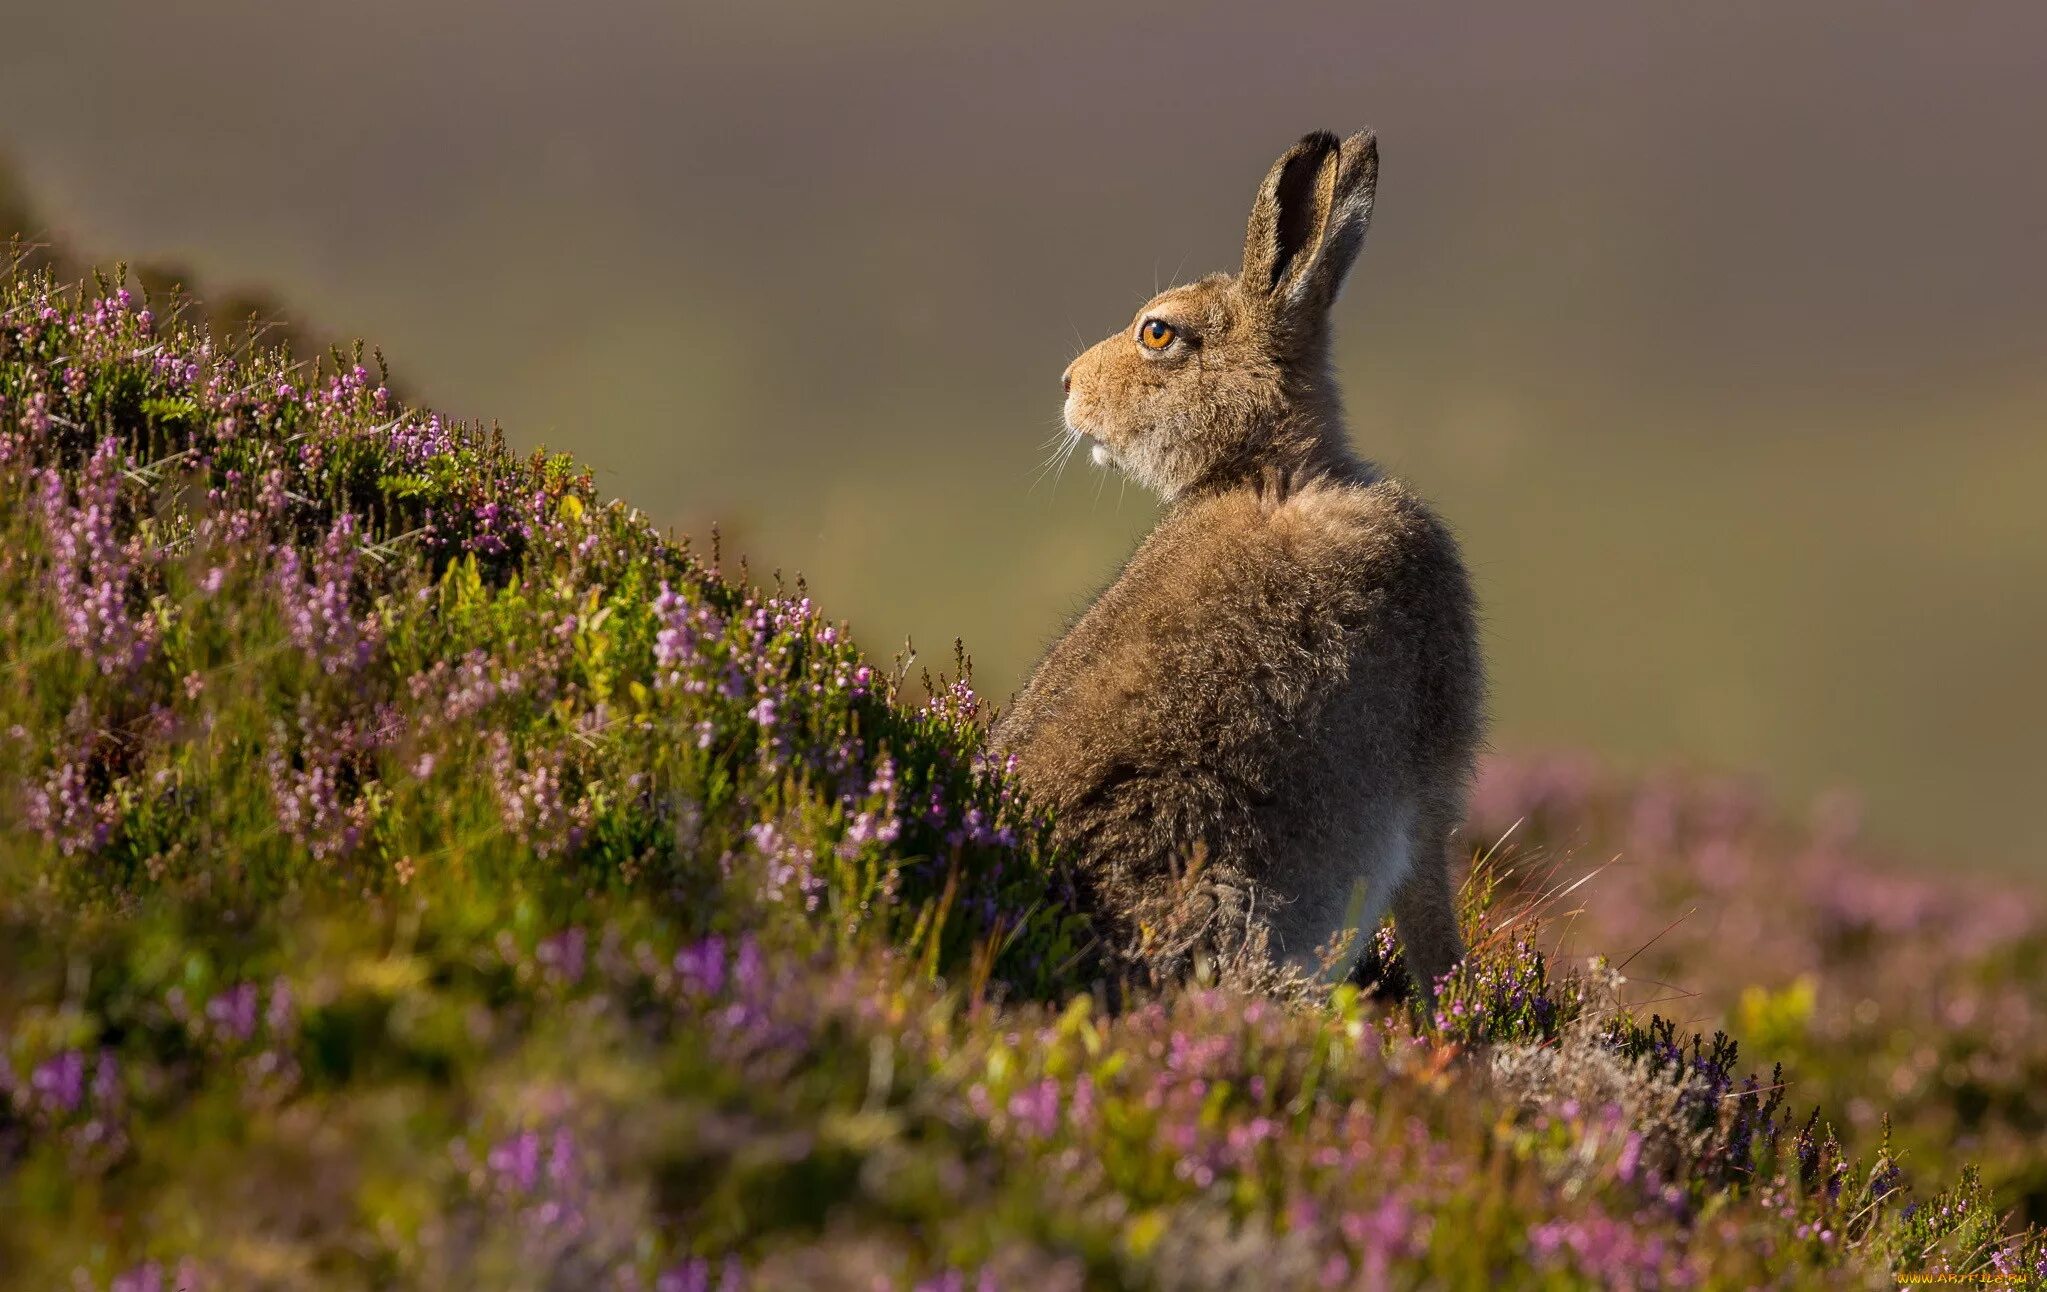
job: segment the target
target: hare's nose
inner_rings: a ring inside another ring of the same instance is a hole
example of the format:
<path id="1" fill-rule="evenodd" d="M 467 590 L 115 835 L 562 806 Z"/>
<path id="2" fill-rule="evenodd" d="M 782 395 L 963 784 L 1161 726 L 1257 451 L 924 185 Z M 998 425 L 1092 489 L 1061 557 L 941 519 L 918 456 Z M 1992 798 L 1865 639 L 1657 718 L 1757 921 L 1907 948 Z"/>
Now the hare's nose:
<path id="1" fill-rule="evenodd" d="M 1072 381 L 1072 367 L 1070 364 L 1062 374 L 1061 380 L 1062 390 L 1063 393 L 1070 393 Z"/>

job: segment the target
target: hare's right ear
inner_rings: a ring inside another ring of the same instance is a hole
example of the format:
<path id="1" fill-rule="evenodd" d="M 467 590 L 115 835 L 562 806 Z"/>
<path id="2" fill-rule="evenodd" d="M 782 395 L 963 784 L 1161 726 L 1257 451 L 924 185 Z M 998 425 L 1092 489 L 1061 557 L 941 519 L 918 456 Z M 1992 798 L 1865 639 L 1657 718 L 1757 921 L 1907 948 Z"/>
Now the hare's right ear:
<path id="1" fill-rule="evenodd" d="M 1341 141 L 1326 131 L 1305 136 L 1277 160 L 1260 187 L 1247 226 L 1240 286 L 1252 298 L 1269 302 L 1279 312 L 1304 318 L 1329 308 L 1361 246 L 1370 218 L 1377 177 L 1376 139 L 1369 131 Z"/>

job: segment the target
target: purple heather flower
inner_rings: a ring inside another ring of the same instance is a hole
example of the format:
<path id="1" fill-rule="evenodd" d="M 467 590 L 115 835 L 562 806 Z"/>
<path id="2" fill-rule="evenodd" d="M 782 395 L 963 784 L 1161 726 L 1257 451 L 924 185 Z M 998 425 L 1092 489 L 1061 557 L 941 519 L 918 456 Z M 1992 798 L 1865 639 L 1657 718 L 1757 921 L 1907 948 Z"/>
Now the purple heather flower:
<path id="1" fill-rule="evenodd" d="M 162 1266 L 155 1262 L 149 1262 L 134 1267 L 116 1276 L 109 1286 L 109 1292 L 166 1292 L 167 1286 Z"/>
<path id="2" fill-rule="evenodd" d="M 537 959 L 561 981 L 573 984 L 580 980 L 584 972 L 586 951 L 586 935 L 580 927 L 574 927 L 541 941 L 536 950 Z"/>
<path id="3" fill-rule="evenodd" d="M 1056 1132 L 1059 1126 L 1060 1094 L 1058 1083 L 1049 1077 L 1023 1087 L 1011 1096 L 1007 1108 L 1009 1116 L 1029 1136 L 1040 1139 L 1048 1138 Z"/>
<path id="4" fill-rule="evenodd" d="M 1094 1125 L 1096 1094 L 1092 1076 L 1083 1074 L 1076 1080 L 1070 1102 L 1069 1119 L 1076 1126 L 1085 1129 Z"/>
<path id="5" fill-rule="evenodd" d="M 307 572 L 297 548 L 286 544 L 278 546 L 276 579 L 292 642 L 313 657 L 328 674 L 357 671 L 368 663 L 381 637 L 381 623 L 374 614 L 354 615 L 351 605 L 359 555 L 356 517 L 343 512 L 334 522 Z"/>
<path id="6" fill-rule="evenodd" d="M 806 909 L 815 910 L 825 885 L 825 879 L 815 871 L 815 852 L 797 845 L 770 822 L 758 822 L 748 830 L 749 841 L 765 866 L 761 894 L 767 901 L 780 902 L 793 894 L 802 898 Z"/>
<path id="7" fill-rule="evenodd" d="M 220 1035 L 237 1042 L 245 1042 L 254 1034 L 257 1024 L 259 992 L 254 983 L 244 982 L 213 997 L 205 1007 L 205 1014 L 209 1022 Z"/>
<path id="8" fill-rule="evenodd" d="M 294 766 L 290 754 L 291 734 L 278 723 L 265 756 L 274 808 L 283 831 L 308 849 L 316 859 L 351 854 L 360 843 L 368 822 L 366 802 L 346 796 L 347 764 L 362 738 L 351 728 L 313 738 L 309 731 L 299 746 L 305 766 Z M 311 726 L 306 715 L 301 713 L 301 724 Z"/>
<path id="9" fill-rule="evenodd" d="M 489 1150 L 486 1160 L 499 1186 L 517 1194 L 531 1194 L 539 1183 L 541 1143 L 539 1133 L 526 1129 Z"/>
<path id="10" fill-rule="evenodd" d="M 591 811 L 588 802 L 580 798 L 571 799 L 565 783 L 565 755 L 559 750 L 535 749 L 529 752 L 530 765 L 523 765 L 510 739 L 502 732 L 493 732 L 489 744 L 491 777 L 506 828 L 539 857 L 554 857 L 571 851 L 579 845 Z"/>
<path id="11" fill-rule="evenodd" d="M 31 1077 L 31 1088 L 46 1106 L 64 1114 L 80 1108 L 85 1092 L 85 1061 L 82 1052 L 74 1049 L 64 1051 L 38 1065 Z"/>
<path id="12" fill-rule="evenodd" d="M 117 532 L 124 458 L 115 439 L 101 441 L 77 480 L 78 501 L 73 505 L 65 478 L 55 470 L 42 472 L 37 509 L 50 549 L 48 581 L 69 644 L 92 660 L 103 675 L 127 674 L 140 666 L 154 650 L 159 632 L 156 619 L 146 610 L 131 610 L 137 583 L 145 577 L 145 555 L 138 545 L 123 543 Z"/>
<path id="13" fill-rule="evenodd" d="M 740 942 L 732 969 L 733 983 L 739 995 L 748 1000 L 760 1000 L 766 985 L 766 975 L 764 962 L 758 943 L 752 935 L 748 933 Z"/>
<path id="14" fill-rule="evenodd" d="M 723 938 L 713 935 L 696 944 L 685 946 L 676 955 L 675 966 L 683 991 L 690 996 L 703 997 L 719 994 L 723 990 L 726 976 L 725 942 Z"/>
<path id="15" fill-rule="evenodd" d="M 290 1031 L 296 1018 L 296 1006 L 291 986 L 286 979 L 280 977 L 274 980 L 265 1014 L 265 1022 L 273 1036 L 282 1036 Z"/>
<path id="16" fill-rule="evenodd" d="M 1617 1173 L 1622 1180 L 1632 1182 L 1637 1174 L 1643 1143 L 1643 1135 L 1637 1130 L 1629 1135 L 1618 1158 L 1616 1167 Z"/>
<path id="17" fill-rule="evenodd" d="M 95 796 L 89 786 L 88 763 L 82 759 L 63 762 L 27 792 L 26 814 L 28 823 L 65 855 L 95 851 L 105 846 L 111 834 L 111 807 Z"/>

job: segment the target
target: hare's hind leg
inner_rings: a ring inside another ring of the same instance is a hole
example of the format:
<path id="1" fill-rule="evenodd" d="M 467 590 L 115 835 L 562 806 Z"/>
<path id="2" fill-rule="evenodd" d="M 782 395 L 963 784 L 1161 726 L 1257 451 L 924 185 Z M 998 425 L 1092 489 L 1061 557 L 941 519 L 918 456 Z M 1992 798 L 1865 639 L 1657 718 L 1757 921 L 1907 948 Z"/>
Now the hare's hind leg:
<path id="1" fill-rule="evenodd" d="M 1402 884 L 1393 894 L 1392 909 L 1408 972 L 1423 1000 L 1433 1008 L 1436 982 L 1463 956 L 1451 867 L 1450 835 L 1454 820 L 1446 824 L 1441 814 L 1425 813 L 1416 826 L 1414 860 Z"/>

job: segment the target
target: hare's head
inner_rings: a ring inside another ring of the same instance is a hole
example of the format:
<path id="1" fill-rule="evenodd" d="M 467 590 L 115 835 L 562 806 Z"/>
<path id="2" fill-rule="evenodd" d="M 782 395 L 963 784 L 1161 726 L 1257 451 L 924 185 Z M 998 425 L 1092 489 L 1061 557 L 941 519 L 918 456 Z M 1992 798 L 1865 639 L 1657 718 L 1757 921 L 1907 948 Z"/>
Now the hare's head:
<path id="1" fill-rule="evenodd" d="M 1216 274 L 1157 296 L 1139 311 L 1133 323 L 1088 349 L 1066 369 L 1064 419 L 1069 434 L 1091 440 L 1096 463 L 1115 466 L 1168 499 L 1197 488 L 1225 485 L 1274 470 L 1285 472 L 1349 460 L 1327 359 L 1329 310 L 1363 241 L 1372 208 L 1377 168 L 1376 140 L 1368 131 L 1343 140 L 1319 131 L 1294 144 L 1270 169 L 1253 202 L 1239 274 Z"/>

